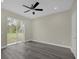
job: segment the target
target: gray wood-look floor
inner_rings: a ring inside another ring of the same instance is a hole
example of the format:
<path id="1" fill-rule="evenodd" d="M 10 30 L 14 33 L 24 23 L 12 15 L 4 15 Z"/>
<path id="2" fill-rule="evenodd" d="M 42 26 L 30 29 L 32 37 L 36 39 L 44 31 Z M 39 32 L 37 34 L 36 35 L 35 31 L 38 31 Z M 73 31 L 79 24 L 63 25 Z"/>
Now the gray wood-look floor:
<path id="1" fill-rule="evenodd" d="M 6 47 L 8 48 L 2 49 L 1 55 L 2 57 L 2 59 L 75 59 L 75 58 L 71 51 L 70 50 L 70 49 L 56 46 L 52 45 L 45 44 L 37 42 L 29 41 L 30 42 L 16 44 L 11 46 Z"/>

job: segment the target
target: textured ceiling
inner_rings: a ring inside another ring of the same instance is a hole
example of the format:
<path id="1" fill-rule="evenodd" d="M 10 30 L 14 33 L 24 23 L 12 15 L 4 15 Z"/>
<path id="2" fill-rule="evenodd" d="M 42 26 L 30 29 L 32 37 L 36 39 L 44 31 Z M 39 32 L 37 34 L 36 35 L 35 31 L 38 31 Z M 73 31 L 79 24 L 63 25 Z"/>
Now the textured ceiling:
<path id="1" fill-rule="evenodd" d="M 23 16 L 25 16 L 29 18 L 34 18 L 48 15 L 59 12 L 62 12 L 67 10 L 70 9 L 71 5 L 72 7 L 73 0 L 4 0 L 4 2 L 2 4 L 2 8 L 6 9 L 10 11 L 14 12 Z M 35 15 L 32 14 L 33 10 L 29 11 L 31 12 L 25 13 L 23 12 L 29 9 L 22 6 L 24 4 L 28 6 L 32 6 L 30 5 L 36 2 L 37 1 L 40 3 L 39 6 L 35 7 L 37 8 L 41 8 L 45 10 L 41 11 L 35 11 Z"/>

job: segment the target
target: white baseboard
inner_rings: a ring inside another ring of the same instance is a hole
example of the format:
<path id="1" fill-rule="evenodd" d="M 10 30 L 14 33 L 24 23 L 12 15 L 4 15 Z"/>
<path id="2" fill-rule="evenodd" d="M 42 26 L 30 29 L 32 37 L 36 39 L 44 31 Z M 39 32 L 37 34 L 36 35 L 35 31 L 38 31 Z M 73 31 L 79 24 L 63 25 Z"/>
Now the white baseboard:
<path id="1" fill-rule="evenodd" d="M 72 50 L 70 46 L 63 45 L 51 43 L 46 42 L 42 41 L 32 40 L 33 41 L 43 43 L 53 45 L 62 47 L 66 48 L 70 48 Z M 9 46 L 20 43 L 25 42 L 27 42 L 27 40 L 25 41 L 20 41 L 9 44 L 5 46 L 1 47 L 1 49 L 3 48 L 7 48 L 5 47 Z M 30 41 L 29 39 L 28 41 Z"/>
<path id="2" fill-rule="evenodd" d="M 73 51 L 75 50 L 71 48 L 71 51 L 74 55 L 76 59 L 77 57 L 77 51 Z"/>
<path id="3" fill-rule="evenodd" d="M 0 48 L 3 49 L 7 47 L 7 45 L 3 46 Z"/>
<path id="4" fill-rule="evenodd" d="M 23 41 L 20 41 L 16 42 L 8 44 L 6 45 L 8 46 L 20 43 L 25 42 Z"/>
<path id="5" fill-rule="evenodd" d="M 53 45 L 62 47 L 67 48 L 72 48 L 69 46 L 63 45 L 51 43 L 46 42 L 42 41 L 33 40 L 33 41 L 43 43 Z"/>
<path id="6" fill-rule="evenodd" d="M 19 41 L 17 42 L 11 43 L 1 47 L 1 49 L 3 49 L 7 47 L 8 46 L 9 46 L 20 43 L 24 42 L 26 41 Z"/>

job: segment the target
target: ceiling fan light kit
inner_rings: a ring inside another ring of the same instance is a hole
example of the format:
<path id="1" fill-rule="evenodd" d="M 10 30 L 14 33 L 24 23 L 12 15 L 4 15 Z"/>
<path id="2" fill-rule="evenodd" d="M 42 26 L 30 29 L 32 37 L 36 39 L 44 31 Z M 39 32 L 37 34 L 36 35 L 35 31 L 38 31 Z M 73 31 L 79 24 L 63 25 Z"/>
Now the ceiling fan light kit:
<path id="1" fill-rule="evenodd" d="M 29 10 L 23 12 L 25 13 L 30 12 L 28 11 L 35 10 L 33 11 L 32 14 L 35 15 L 35 12 L 34 11 L 43 11 L 43 9 L 39 9 L 35 8 L 39 5 L 39 2 L 37 2 L 33 5 L 32 3 L 31 6 L 32 7 L 29 7 L 25 5 L 22 5 L 25 7 L 29 9 Z"/>

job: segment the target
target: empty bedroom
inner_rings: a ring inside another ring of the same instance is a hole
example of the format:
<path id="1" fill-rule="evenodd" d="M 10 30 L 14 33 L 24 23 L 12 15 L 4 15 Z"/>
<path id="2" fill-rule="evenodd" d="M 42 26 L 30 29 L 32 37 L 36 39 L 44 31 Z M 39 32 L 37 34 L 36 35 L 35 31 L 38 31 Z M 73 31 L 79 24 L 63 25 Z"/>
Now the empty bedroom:
<path id="1" fill-rule="evenodd" d="M 76 26 L 77 19 L 76 21 L 77 13 L 77 1 L 75 0 L 3 0 L 1 3 L 1 59 L 76 59 L 77 55 L 77 46 L 76 48 L 77 40 L 77 30 Z"/>

